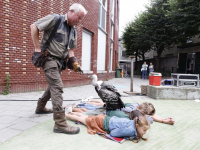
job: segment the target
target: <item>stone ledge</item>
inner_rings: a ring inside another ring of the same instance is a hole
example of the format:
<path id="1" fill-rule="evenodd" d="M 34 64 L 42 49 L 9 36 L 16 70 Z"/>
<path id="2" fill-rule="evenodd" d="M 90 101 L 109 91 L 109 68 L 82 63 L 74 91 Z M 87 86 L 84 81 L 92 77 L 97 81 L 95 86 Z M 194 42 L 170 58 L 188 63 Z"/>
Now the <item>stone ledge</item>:
<path id="1" fill-rule="evenodd" d="M 155 99 L 178 100 L 190 100 L 199 99 L 200 97 L 200 88 L 194 87 L 183 87 L 167 86 L 157 86 L 147 85 L 147 96 L 152 98 Z"/>

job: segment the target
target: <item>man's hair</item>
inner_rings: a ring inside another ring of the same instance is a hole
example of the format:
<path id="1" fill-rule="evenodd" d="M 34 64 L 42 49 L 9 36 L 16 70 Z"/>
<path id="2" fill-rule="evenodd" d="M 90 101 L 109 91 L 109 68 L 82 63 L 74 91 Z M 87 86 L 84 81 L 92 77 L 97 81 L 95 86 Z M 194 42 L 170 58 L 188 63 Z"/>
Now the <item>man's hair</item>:
<path id="1" fill-rule="evenodd" d="M 80 11 L 81 9 L 84 13 L 85 16 L 87 13 L 87 11 L 81 4 L 75 3 L 71 5 L 69 9 L 69 11 L 73 9 L 75 13 Z"/>

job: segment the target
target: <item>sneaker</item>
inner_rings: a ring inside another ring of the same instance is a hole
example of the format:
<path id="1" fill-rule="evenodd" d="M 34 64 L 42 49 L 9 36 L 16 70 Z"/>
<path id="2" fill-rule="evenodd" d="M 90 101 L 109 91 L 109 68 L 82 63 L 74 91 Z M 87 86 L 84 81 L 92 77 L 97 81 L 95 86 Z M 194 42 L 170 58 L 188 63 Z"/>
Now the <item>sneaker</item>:
<path id="1" fill-rule="evenodd" d="M 89 97 L 85 99 L 83 99 L 82 98 L 81 103 L 85 103 L 90 102 L 90 100 L 94 97 L 92 96 Z"/>
<path id="2" fill-rule="evenodd" d="M 72 112 L 72 107 L 70 105 L 69 107 L 65 107 L 65 113 L 68 114 L 71 112 Z"/>

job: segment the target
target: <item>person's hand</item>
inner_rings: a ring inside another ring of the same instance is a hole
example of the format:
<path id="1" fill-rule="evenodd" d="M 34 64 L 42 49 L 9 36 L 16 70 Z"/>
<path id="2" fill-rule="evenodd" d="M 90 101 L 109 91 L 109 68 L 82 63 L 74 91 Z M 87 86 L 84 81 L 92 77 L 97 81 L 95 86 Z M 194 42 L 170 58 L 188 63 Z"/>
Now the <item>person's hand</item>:
<path id="1" fill-rule="evenodd" d="M 79 66 L 78 62 L 74 62 L 73 67 L 73 71 L 75 71 L 77 73 L 83 74 L 83 69 L 82 71 L 80 64 Z"/>
<path id="2" fill-rule="evenodd" d="M 41 49 L 39 48 L 35 48 L 35 52 L 41 52 Z"/>
<path id="3" fill-rule="evenodd" d="M 172 119 L 174 118 L 169 117 L 164 119 L 163 118 L 162 123 L 170 124 L 172 125 L 176 122 Z"/>

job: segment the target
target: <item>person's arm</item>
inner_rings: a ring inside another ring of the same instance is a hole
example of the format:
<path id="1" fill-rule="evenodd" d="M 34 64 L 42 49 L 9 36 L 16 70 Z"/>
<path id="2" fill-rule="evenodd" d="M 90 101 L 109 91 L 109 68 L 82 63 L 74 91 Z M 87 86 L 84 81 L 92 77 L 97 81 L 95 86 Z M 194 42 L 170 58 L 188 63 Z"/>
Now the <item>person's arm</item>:
<path id="1" fill-rule="evenodd" d="M 173 125 L 175 122 L 172 117 L 171 119 L 170 117 L 168 118 L 163 118 L 159 116 L 153 115 L 154 116 L 150 116 L 153 120 L 154 121 L 162 123 L 169 124 Z"/>
<path id="2" fill-rule="evenodd" d="M 34 24 L 33 24 L 30 26 L 31 30 L 31 36 L 35 49 L 36 52 L 41 52 L 41 50 L 39 40 L 39 31 L 36 25 Z"/>
<path id="3" fill-rule="evenodd" d="M 73 49 L 69 49 L 68 51 L 68 55 L 69 59 L 70 57 L 74 57 L 74 53 Z"/>
<path id="4" fill-rule="evenodd" d="M 32 24 L 30 25 L 31 31 L 31 36 L 35 49 L 36 52 L 41 52 L 41 50 L 39 40 L 39 32 L 52 29 L 55 23 L 55 15 L 51 14 L 46 16 L 42 18 L 41 18 Z"/>
<path id="5" fill-rule="evenodd" d="M 142 65 L 141 70 L 142 72 L 144 70 L 143 66 L 145 65 Z"/>

